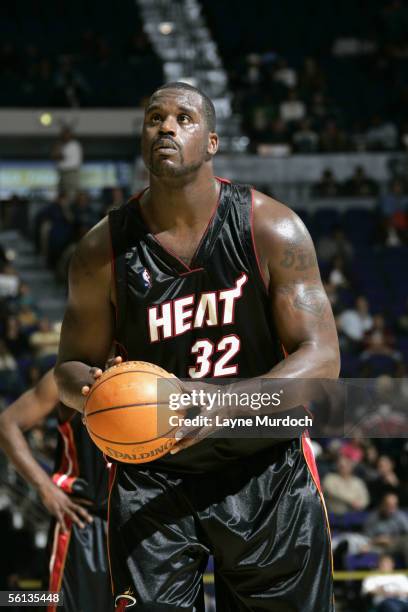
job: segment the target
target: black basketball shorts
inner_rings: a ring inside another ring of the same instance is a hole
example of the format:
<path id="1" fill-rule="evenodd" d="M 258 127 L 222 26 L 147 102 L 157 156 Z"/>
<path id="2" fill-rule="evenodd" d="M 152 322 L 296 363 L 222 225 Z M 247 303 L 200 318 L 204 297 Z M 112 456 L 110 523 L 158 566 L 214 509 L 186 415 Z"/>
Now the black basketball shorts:
<path id="1" fill-rule="evenodd" d="M 112 612 L 113 606 L 107 554 L 107 521 L 94 514 L 92 523 L 87 525 L 82 529 L 68 521 L 69 529 L 63 532 L 57 522 L 53 523 L 49 547 L 50 558 L 49 569 L 49 590 L 63 592 L 63 607 L 51 606 L 47 607 L 47 612 Z"/>
<path id="2" fill-rule="evenodd" d="M 134 612 L 203 612 L 203 574 L 210 553 L 214 555 L 215 588 L 217 608 L 221 612 L 333 612 L 332 563 L 329 528 L 318 477 L 309 439 L 281 442 L 270 449 L 227 465 L 218 471 L 204 474 L 173 474 L 155 471 L 147 466 L 131 466 L 116 464 L 111 486 L 109 520 L 109 554 L 113 593 L 117 612 L 130 608 Z"/>

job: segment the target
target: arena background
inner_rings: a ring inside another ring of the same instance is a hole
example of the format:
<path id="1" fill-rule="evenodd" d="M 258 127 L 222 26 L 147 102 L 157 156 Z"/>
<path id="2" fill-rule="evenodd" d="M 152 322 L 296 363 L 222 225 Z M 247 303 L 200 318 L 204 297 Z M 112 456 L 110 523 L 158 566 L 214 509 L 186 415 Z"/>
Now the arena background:
<path id="1" fill-rule="evenodd" d="M 408 356 L 408 6 L 403 0 L 254 0 L 249 4 L 226 0 L 2 0 L 0 11 L 0 330 L 0 409 L 5 408 L 54 363 L 64 302 L 67 265 L 77 240 L 109 210 L 145 184 L 146 176 L 139 157 L 141 120 L 146 97 L 164 81 L 184 80 L 203 88 L 216 105 L 221 146 L 215 165 L 218 175 L 251 184 L 289 205 L 301 216 L 315 241 L 323 278 L 337 320 L 342 356 L 341 377 L 377 378 L 380 390 L 404 385 Z M 391 513 L 408 510 L 408 446 L 404 438 L 365 439 L 358 435 L 352 439 L 327 439 L 314 441 L 321 479 L 325 488 L 335 550 L 335 588 L 338 611 L 375 610 L 361 590 L 362 580 L 378 566 L 378 551 L 358 544 L 369 532 L 385 493 L 398 495 Z M 0 556 L 0 589 L 38 588 L 49 519 L 34 490 L 28 487 L 0 453 L 0 520 L 3 550 L 9 552 Z M 72 180 L 72 200 L 58 196 L 58 182 L 68 179 L 53 159 L 63 126 L 71 128 L 83 151 L 79 184 Z M 51 473 L 56 439 L 56 419 L 52 418 L 29 434 L 30 445 L 43 468 Z M 352 469 L 361 495 L 350 501 L 331 497 L 333 482 L 339 487 Z M 393 554 L 396 568 L 408 574 L 408 513 L 400 535 L 401 550 Z M 213 610 L 210 571 L 206 578 L 208 589 L 208 610 Z"/>

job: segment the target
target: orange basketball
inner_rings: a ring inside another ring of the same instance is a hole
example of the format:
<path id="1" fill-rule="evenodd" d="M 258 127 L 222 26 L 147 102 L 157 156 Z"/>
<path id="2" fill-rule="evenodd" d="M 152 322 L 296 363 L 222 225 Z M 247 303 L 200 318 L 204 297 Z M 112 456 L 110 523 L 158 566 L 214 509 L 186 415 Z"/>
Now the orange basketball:
<path id="1" fill-rule="evenodd" d="M 94 443 L 108 456 L 124 463 L 142 463 L 151 461 L 167 454 L 175 443 L 174 433 L 176 428 L 170 428 L 166 414 L 169 403 L 163 399 L 171 393 L 179 393 L 181 389 L 177 378 L 163 369 L 153 364 L 141 361 L 128 361 L 112 367 L 105 371 L 92 387 L 86 400 L 84 413 L 87 430 Z M 160 402 L 158 402 L 158 382 L 160 386 Z"/>

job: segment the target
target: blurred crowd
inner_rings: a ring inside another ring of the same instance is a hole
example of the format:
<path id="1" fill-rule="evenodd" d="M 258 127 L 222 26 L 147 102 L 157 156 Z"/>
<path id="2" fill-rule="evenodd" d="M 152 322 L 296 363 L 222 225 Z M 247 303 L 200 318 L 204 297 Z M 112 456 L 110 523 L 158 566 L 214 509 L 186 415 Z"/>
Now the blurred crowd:
<path id="1" fill-rule="evenodd" d="M 125 32 L 120 42 L 111 40 L 109 31 L 98 31 L 88 28 L 74 34 L 68 43 L 51 46 L 50 40 L 46 37 L 40 42 L 26 37 L 23 43 L 13 31 L 6 33 L 0 45 L 0 81 L 2 89 L 0 106 L 29 107 L 94 107 L 137 106 L 148 93 L 162 82 L 162 67 L 140 25 L 128 37 Z"/>
<path id="2" fill-rule="evenodd" d="M 253 151 L 281 154 L 292 152 L 302 153 L 360 151 L 385 151 L 406 150 L 408 146 L 408 45 L 408 6 L 404 0 L 390 0 L 368 3 L 346 3 L 338 20 L 316 4 L 313 17 L 307 14 L 302 24 L 302 11 L 307 13 L 307 9 L 292 3 L 293 15 L 288 16 L 283 8 L 268 6 L 263 3 L 264 22 L 254 25 L 254 34 L 244 30 L 245 10 L 237 15 L 236 36 L 235 45 L 231 35 L 223 32 L 216 3 L 210 0 L 208 9 L 210 22 L 223 51 L 235 99 L 235 109 L 243 115 L 243 127 L 251 139 Z M 268 41 L 265 29 L 281 12 L 277 35 Z"/>

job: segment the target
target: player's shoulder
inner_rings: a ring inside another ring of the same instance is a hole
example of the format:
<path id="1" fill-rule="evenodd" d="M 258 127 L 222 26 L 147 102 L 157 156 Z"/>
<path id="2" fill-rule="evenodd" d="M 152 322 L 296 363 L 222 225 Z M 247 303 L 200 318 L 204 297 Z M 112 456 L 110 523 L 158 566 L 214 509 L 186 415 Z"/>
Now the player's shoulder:
<path id="1" fill-rule="evenodd" d="M 96 271 L 109 264 L 111 259 L 111 240 L 109 224 L 109 218 L 106 216 L 94 226 L 82 237 L 77 246 L 72 259 L 73 266 L 78 267 L 84 266 L 84 271 Z"/>
<path id="2" fill-rule="evenodd" d="M 255 237 L 260 241 L 270 241 L 282 243 L 290 242 L 295 244 L 298 240 L 302 241 L 309 237 L 308 231 L 299 216 L 290 207 L 271 197 L 254 189 L 253 192 L 253 226 Z"/>

